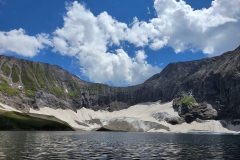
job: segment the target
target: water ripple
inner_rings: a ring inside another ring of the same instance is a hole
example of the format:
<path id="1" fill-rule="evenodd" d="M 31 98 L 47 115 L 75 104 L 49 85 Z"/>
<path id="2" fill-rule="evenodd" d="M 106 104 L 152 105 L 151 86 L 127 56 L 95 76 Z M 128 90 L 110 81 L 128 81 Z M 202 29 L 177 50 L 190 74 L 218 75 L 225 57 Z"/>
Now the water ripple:
<path id="1" fill-rule="evenodd" d="M 104 160 L 109 159 L 240 159 L 240 136 L 226 135 L 208 135 L 186 134 L 171 134 L 149 133 L 130 133 L 96 132 L 0 132 L 0 159 L 69 159 L 100 159 Z"/>

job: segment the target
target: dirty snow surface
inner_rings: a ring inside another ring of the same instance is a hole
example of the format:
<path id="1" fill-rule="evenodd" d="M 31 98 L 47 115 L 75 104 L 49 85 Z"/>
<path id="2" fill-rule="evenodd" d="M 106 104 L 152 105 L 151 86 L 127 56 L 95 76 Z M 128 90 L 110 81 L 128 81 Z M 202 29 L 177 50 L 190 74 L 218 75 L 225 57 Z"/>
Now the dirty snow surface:
<path id="1" fill-rule="evenodd" d="M 172 102 L 164 103 L 159 102 L 139 104 L 132 106 L 127 109 L 112 112 L 104 111 L 94 111 L 90 109 L 82 108 L 75 112 L 71 110 L 54 109 L 46 107 L 43 107 L 37 110 L 30 109 L 30 113 L 35 113 L 39 114 L 52 115 L 62 120 L 67 122 L 76 129 L 83 130 L 95 130 L 101 127 L 110 125 L 110 127 L 116 130 L 131 131 L 159 132 L 178 132 L 182 133 L 191 132 L 221 132 L 225 133 L 234 132 L 240 132 L 240 125 L 234 126 L 234 131 L 227 128 L 233 128 L 233 126 L 226 124 L 224 128 L 220 121 L 214 120 L 210 120 L 199 122 L 185 123 L 173 125 L 164 121 L 164 118 L 162 119 L 156 118 L 156 114 L 160 114 L 164 117 L 177 117 L 180 118 L 177 112 L 175 112 L 172 106 Z M 112 126 L 116 124 L 118 126 Z"/>

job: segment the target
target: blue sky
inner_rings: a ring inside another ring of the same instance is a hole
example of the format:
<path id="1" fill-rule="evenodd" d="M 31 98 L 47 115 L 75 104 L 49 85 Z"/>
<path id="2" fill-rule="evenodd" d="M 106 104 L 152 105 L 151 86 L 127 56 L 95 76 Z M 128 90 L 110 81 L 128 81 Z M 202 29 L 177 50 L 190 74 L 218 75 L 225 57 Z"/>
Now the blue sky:
<path id="1" fill-rule="evenodd" d="M 180 0 L 110 0 L 103 0 L 99 1 L 95 0 L 70 1 L 60 0 L 23 0 L 19 1 L 13 0 L 0 0 L 0 54 L 31 60 L 39 62 L 44 62 L 57 65 L 75 74 L 84 80 L 94 82 L 103 83 L 116 86 L 124 86 L 138 84 L 143 82 L 154 74 L 158 73 L 168 64 L 172 62 L 195 60 L 222 54 L 224 52 L 235 49 L 240 43 L 240 11 L 238 6 L 240 6 L 240 0 L 229 1 L 225 0 L 204 0 L 198 1 L 188 0 L 184 1 Z"/>

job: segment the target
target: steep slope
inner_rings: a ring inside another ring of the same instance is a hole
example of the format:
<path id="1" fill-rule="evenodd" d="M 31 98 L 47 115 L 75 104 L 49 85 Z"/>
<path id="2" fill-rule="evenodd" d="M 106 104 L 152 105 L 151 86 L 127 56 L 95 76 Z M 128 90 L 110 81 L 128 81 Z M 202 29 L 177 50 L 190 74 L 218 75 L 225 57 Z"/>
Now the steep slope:
<path id="1" fill-rule="evenodd" d="M 226 118 L 235 119 L 240 118 L 240 46 L 233 51 L 227 52 L 220 56 L 193 61 L 172 63 L 170 64 L 159 73 L 153 76 L 143 83 L 138 85 L 127 87 L 111 87 L 103 84 L 89 83 L 81 80 L 74 75 L 60 68 L 60 67 L 42 63 L 38 63 L 19 59 L 12 57 L 0 56 L 0 102 L 13 106 L 17 109 L 28 112 L 30 108 L 37 110 L 43 107 L 66 109 L 70 109 L 74 111 L 83 107 L 95 110 L 103 109 L 110 111 L 120 110 L 142 102 L 158 101 L 167 102 L 179 96 L 183 92 L 187 93 L 191 92 L 195 98 L 197 102 L 201 102 L 206 101 L 210 104 L 217 110 L 219 119 Z"/>
<path id="2" fill-rule="evenodd" d="M 94 96 L 96 96 L 98 91 L 107 86 L 102 84 L 98 84 L 88 83 L 79 79 L 79 78 L 72 74 L 60 68 L 60 67 L 42 63 L 37 63 L 25 60 L 17 59 L 13 57 L 0 56 L 0 88 L 1 94 L 0 98 L 2 102 L 9 103 L 16 107 L 18 109 L 27 111 L 30 107 L 36 109 L 41 106 L 46 106 L 50 107 L 66 109 L 66 108 L 73 109 L 84 107 L 94 106 L 97 101 L 94 101 Z"/>
<path id="3" fill-rule="evenodd" d="M 82 107 L 94 109 L 94 110 L 105 109 L 112 111 L 127 108 L 131 105 L 143 101 L 141 96 L 135 97 L 138 93 L 140 86 L 128 87 L 111 87 L 103 84 L 89 83 L 81 80 L 77 77 L 69 72 L 58 67 L 43 63 L 38 63 L 6 56 L 0 56 L 0 95 L 0 101 L 15 107 L 17 109 L 23 111 L 28 112 L 30 108 L 38 109 L 40 107 L 45 107 L 67 109 L 71 109 L 75 111 Z"/>
<path id="4" fill-rule="evenodd" d="M 146 81 L 145 83 L 153 84 L 158 87 L 152 88 L 156 92 L 155 88 L 159 88 L 159 92 L 162 93 L 161 98 L 164 101 L 168 101 L 178 96 L 180 92 L 191 92 L 194 96 L 197 102 L 201 102 L 206 101 L 214 107 L 218 112 L 219 118 L 240 118 L 240 53 L 240 47 L 239 47 L 233 51 L 224 53 L 220 56 L 193 61 L 187 62 L 170 63 L 161 73 L 155 75 Z"/>
<path id="5" fill-rule="evenodd" d="M 67 131 L 72 131 L 73 129 L 65 122 L 58 119 L 53 116 L 47 116 L 45 115 L 21 113 L 13 111 L 9 111 L 1 110 L 0 108 L 0 131 L 9 130 L 37 130 L 52 131 L 56 130 L 62 131 L 66 130 Z"/>

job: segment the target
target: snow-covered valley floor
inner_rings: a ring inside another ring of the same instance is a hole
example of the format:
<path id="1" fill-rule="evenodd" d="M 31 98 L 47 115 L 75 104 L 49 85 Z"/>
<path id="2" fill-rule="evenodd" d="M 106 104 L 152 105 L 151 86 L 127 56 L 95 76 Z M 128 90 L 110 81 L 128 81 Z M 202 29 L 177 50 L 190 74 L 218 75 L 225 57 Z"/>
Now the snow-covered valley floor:
<path id="1" fill-rule="evenodd" d="M 165 103 L 163 104 L 159 102 L 152 103 L 139 104 L 132 106 L 127 109 L 112 112 L 104 111 L 94 111 L 90 109 L 82 108 L 75 112 L 71 110 L 54 109 L 46 107 L 39 108 L 41 110 L 36 110 L 30 109 L 30 113 L 42 114 L 47 115 L 52 115 L 68 123 L 73 127 L 80 130 L 95 130 L 103 126 L 111 125 L 118 129 L 123 130 L 135 131 L 156 132 L 178 132 L 182 133 L 191 132 L 216 132 L 231 133 L 235 133 L 240 131 L 240 125 L 236 125 L 226 124 L 224 128 L 221 122 L 216 120 L 207 120 L 200 123 L 195 121 L 189 124 L 185 123 L 173 125 L 164 121 L 164 118 L 173 117 L 180 118 L 177 112 L 175 112 L 172 106 L 172 102 Z M 8 111 L 12 110 L 16 111 L 15 109 L 9 106 L 0 103 L 1 107 Z M 161 115 L 161 118 L 160 118 L 155 115 Z"/>

